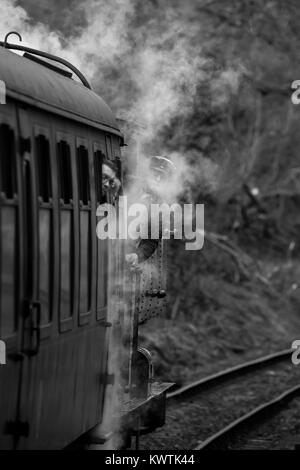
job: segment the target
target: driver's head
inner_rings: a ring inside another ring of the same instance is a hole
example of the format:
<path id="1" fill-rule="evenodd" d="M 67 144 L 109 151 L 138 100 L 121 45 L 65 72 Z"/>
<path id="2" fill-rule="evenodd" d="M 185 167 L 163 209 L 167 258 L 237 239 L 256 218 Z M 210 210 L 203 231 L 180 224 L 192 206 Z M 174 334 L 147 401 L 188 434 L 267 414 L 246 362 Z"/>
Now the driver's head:
<path id="1" fill-rule="evenodd" d="M 121 182 L 119 178 L 118 177 L 118 170 L 116 166 L 113 162 L 106 160 L 102 162 L 102 192 L 111 195 L 113 201 L 117 196 L 121 186 Z"/>
<path id="2" fill-rule="evenodd" d="M 164 190 L 164 189 L 170 182 L 174 176 L 176 171 L 176 168 L 172 161 L 165 156 L 152 156 L 150 160 L 149 169 L 149 173 L 147 177 L 147 183 L 150 188 L 154 191 L 159 193 Z"/>

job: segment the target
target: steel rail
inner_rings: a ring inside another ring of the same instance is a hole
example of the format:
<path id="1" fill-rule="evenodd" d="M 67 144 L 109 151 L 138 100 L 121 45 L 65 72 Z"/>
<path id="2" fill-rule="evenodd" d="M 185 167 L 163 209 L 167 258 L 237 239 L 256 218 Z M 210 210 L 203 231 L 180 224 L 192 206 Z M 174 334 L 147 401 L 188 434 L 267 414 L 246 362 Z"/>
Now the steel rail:
<path id="1" fill-rule="evenodd" d="M 228 425 L 223 428 L 216 433 L 211 436 L 207 439 L 199 443 L 193 450 L 207 450 L 215 448 L 225 439 L 232 438 L 233 433 L 235 432 L 242 426 L 249 423 L 252 420 L 261 418 L 265 413 L 276 410 L 287 401 L 292 399 L 299 394 L 300 396 L 300 384 L 287 390 L 273 399 L 258 406 L 249 412 L 243 415 L 239 418 L 233 421 Z"/>
<path id="2" fill-rule="evenodd" d="M 262 366 L 267 365 L 278 362 L 290 356 L 295 349 L 286 349 L 264 356 L 260 357 L 256 359 L 248 361 L 244 363 L 231 367 L 198 380 L 182 387 L 174 391 L 167 394 L 167 399 L 169 400 L 174 398 L 181 397 L 190 393 L 195 392 L 199 389 L 209 387 L 233 378 L 233 377 L 241 375 L 242 373 L 246 373 L 253 369 L 257 369 Z"/>

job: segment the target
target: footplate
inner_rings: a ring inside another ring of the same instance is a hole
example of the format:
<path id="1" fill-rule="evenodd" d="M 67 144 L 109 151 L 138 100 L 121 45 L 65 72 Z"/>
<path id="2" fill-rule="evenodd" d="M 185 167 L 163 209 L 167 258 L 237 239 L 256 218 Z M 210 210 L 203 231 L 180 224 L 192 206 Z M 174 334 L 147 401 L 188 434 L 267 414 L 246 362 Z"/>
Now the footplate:
<path id="1" fill-rule="evenodd" d="M 164 425 L 165 421 L 166 401 L 166 391 L 173 386 L 173 383 L 162 383 L 154 382 L 151 386 L 151 392 L 147 398 L 132 398 L 127 400 L 125 399 L 121 405 L 120 414 L 121 412 L 121 422 L 123 426 L 130 430 L 136 430 L 137 426 L 137 420 L 139 421 L 138 426 L 143 430 L 148 429 L 149 432 Z"/>

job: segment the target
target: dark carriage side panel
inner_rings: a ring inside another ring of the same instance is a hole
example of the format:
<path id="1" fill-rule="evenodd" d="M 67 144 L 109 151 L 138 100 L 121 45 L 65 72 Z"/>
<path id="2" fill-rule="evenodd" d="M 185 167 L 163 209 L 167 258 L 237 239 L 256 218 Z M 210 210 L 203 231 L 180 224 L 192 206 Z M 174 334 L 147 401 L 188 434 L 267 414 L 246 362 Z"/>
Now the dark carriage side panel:
<path id="1" fill-rule="evenodd" d="M 102 310 L 103 317 L 98 320 L 96 314 L 97 261 L 96 218 L 96 197 L 95 192 L 93 142 L 99 139 L 99 132 L 91 133 L 89 129 L 30 109 L 26 116 L 30 131 L 29 138 L 38 145 L 33 145 L 29 157 L 34 178 L 33 203 L 37 215 L 37 226 L 34 231 L 37 235 L 37 246 L 46 251 L 43 255 L 37 248 L 37 260 L 34 268 L 38 272 L 34 276 L 37 280 L 36 292 L 37 300 L 41 303 L 42 325 L 49 329 L 41 337 L 38 355 L 24 359 L 21 409 L 22 420 L 29 422 L 29 437 L 20 439 L 19 448 L 37 449 L 61 448 L 98 423 L 101 419 L 104 390 L 103 378 L 105 370 L 106 344 L 106 330 L 104 322 L 106 311 Z M 50 166 L 51 178 L 43 174 L 38 162 L 41 157 L 44 164 Z M 45 296 L 45 285 L 53 289 L 53 298 Z M 52 266 L 42 267 L 51 254 L 54 261 Z M 107 288 L 105 284 L 99 287 L 103 296 Z M 89 284 L 82 282 L 89 271 Z M 50 159 L 48 163 L 48 142 Z M 107 282 L 107 278 L 103 277 L 103 282 Z M 44 190 L 40 189 L 42 181 Z"/>
<path id="2" fill-rule="evenodd" d="M 18 405 L 20 370 L 21 363 L 19 354 L 21 339 L 21 300 L 23 296 L 23 261 L 24 249 L 22 201 L 21 168 L 18 150 L 18 131 L 15 105 L 11 100 L 4 105 L 0 106 L 0 228 L 1 232 L 0 243 L 0 337 L 6 344 L 6 364 L 0 365 L 0 449 L 13 448 L 13 437 L 11 433 L 11 426 L 15 421 L 18 415 Z"/>

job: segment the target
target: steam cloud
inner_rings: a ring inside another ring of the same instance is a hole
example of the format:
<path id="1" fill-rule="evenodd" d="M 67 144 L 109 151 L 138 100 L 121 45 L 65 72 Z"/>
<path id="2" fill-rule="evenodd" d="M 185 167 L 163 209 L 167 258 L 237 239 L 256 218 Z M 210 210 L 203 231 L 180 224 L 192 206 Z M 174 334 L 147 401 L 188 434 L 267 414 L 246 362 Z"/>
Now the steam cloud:
<path id="1" fill-rule="evenodd" d="M 66 28 L 67 32 L 55 31 L 46 23 L 50 22 L 54 26 L 56 17 L 48 13 L 45 17 L 45 8 L 53 9 L 49 0 L 41 2 L 44 8 L 34 19 L 28 14 L 26 8 L 34 15 L 33 3 L 29 0 L 22 6 L 22 0 L 2 0 L 0 7 L 0 30 L 3 37 L 9 30 L 16 30 L 21 33 L 24 45 L 44 50 L 61 56 L 70 61 L 82 71 L 92 83 L 95 89 L 106 99 L 117 115 L 131 123 L 128 132 L 131 136 L 138 136 L 140 147 L 140 159 L 146 154 L 153 153 L 168 154 L 168 142 L 161 137 L 162 130 L 171 125 L 173 119 L 183 119 L 192 112 L 198 87 L 210 80 L 210 61 L 202 51 L 199 42 L 199 33 L 201 22 L 188 22 L 186 10 L 180 3 L 151 1 L 141 2 L 134 0 L 116 0 L 112 2 L 101 0 L 71 1 L 71 10 L 67 10 L 67 3 L 62 1 L 57 12 L 64 7 L 63 15 L 69 14 L 68 24 L 72 24 L 72 15 L 81 14 L 83 19 L 81 27 Z M 227 68 L 211 83 L 217 92 L 218 102 L 224 103 L 229 96 L 228 87 L 236 93 L 241 71 Z M 210 183 L 216 179 L 217 168 L 199 155 L 201 179 Z M 189 181 L 194 172 L 189 170 L 189 165 L 181 163 L 177 166 L 182 169 L 180 179 Z M 182 156 L 182 149 L 178 149 L 175 157 Z"/>

